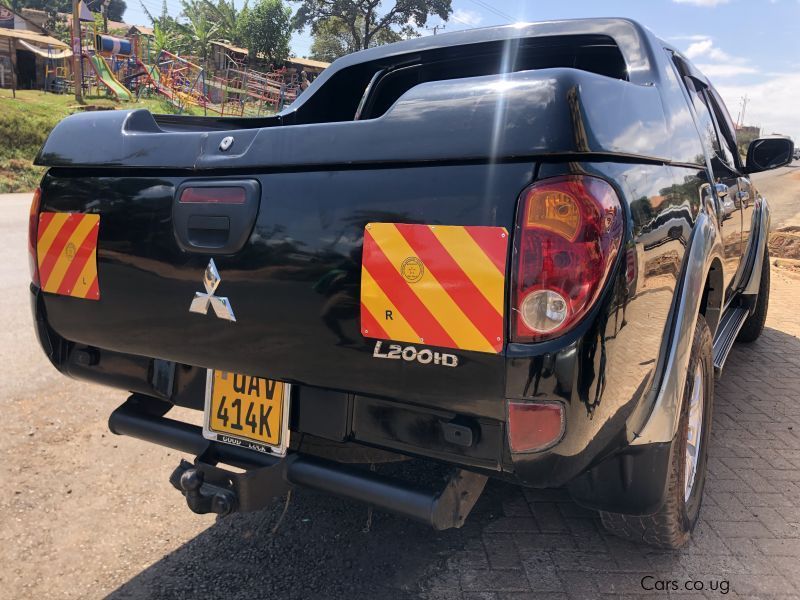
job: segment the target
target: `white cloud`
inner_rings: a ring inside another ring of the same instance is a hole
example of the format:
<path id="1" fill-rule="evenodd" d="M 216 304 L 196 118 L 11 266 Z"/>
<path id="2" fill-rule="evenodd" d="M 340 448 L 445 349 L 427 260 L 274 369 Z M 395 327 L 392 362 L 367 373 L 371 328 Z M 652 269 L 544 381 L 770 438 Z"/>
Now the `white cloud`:
<path id="1" fill-rule="evenodd" d="M 684 52 L 686 57 L 697 62 L 697 67 L 707 76 L 711 78 L 725 78 L 756 74 L 758 71 L 748 59 L 731 55 L 716 46 L 713 39 L 706 37 L 692 42 Z"/>
<path id="2" fill-rule="evenodd" d="M 745 117 L 746 124 L 761 126 L 763 135 L 778 133 L 792 136 L 794 140 L 800 141 L 800 113 L 797 109 L 797 99 L 800 95 L 800 73 L 787 73 L 774 76 L 759 84 L 715 86 L 724 100 L 733 118 L 739 113 L 741 98 L 747 95 L 748 101 Z"/>
<path id="3" fill-rule="evenodd" d="M 693 42 L 689 46 L 684 53 L 687 58 L 694 59 L 701 57 L 716 61 L 729 61 L 734 60 L 729 54 L 714 46 L 714 41 L 710 38 L 706 38 L 701 40 Z"/>
<path id="4" fill-rule="evenodd" d="M 461 25 L 472 27 L 479 25 L 483 19 L 482 15 L 478 12 L 466 9 L 456 8 L 450 18 Z"/>
<path id="5" fill-rule="evenodd" d="M 726 4 L 731 0 L 673 0 L 673 2 L 681 4 L 689 4 L 697 6 L 708 7 L 713 7 L 724 4 Z"/>

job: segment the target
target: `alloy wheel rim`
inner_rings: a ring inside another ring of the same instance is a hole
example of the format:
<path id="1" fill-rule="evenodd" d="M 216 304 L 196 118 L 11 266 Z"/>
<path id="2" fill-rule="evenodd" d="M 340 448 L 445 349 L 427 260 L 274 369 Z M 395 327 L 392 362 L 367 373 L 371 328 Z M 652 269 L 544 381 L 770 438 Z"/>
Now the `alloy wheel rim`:
<path id="1" fill-rule="evenodd" d="M 688 430 L 685 457 L 685 471 L 684 500 L 688 502 L 692 492 L 695 482 L 700 454 L 701 437 L 702 433 L 704 406 L 704 386 L 702 365 L 698 364 L 695 369 L 693 376 L 693 383 L 689 403 Z"/>

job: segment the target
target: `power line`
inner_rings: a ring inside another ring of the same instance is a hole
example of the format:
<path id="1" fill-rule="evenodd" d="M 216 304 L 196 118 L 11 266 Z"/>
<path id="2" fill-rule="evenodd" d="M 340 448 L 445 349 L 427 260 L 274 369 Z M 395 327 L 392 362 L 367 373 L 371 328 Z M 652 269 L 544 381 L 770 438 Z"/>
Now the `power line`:
<path id="1" fill-rule="evenodd" d="M 454 15 L 451 15 L 449 18 L 469 27 L 471 27 L 475 24 L 469 22 Z"/>
<path id="2" fill-rule="evenodd" d="M 482 0 L 470 0 L 475 4 L 484 9 L 510 22 L 515 22 L 518 20 L 497 8 L 487 3 Z"/>

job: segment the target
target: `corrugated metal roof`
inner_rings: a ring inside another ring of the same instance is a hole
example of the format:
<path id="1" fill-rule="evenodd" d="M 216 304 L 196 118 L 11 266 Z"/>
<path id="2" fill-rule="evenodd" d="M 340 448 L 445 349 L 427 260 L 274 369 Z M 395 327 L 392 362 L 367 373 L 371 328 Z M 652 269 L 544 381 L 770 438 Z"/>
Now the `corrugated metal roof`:
<path id="1" fill-rule="evenodd" d="M 210 44 L 220 46 L 236 53 L 241 54 L 248 55 L 249 53 L 248 49 L 235 46 L 226 42 L 220 41 L 211 41 Z"/>
<path id="2" fill-rule="evenodd" d="M 67 49 L 69 46 L 57 39 L 49 36 L 28 31 L 0 28 L 0 37 L 12 38 L 25 40 L 36 43 L 41 45 Z"/>
<path id="3" fill-rule="evenodd" d="M 327 62 L 326 62 L 303 58 L 295 57 L 291 57 L 286 61 L 289 63 L 321 69 L 324 69 L 331 65 Z"/>

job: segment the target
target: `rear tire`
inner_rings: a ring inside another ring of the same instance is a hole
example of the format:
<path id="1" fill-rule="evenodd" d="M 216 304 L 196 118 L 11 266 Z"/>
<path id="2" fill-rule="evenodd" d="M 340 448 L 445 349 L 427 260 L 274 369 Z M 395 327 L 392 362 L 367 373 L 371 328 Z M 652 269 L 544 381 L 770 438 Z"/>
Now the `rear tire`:
<path id="1" fill-rule="evenodd" d="M 754 341 L 760 337 L 764 327 L 768 309 L 770 289 L 770 265 L 768 249 L 765 248 L 757 301 L 754 312 L 748 316 L 737 337 L 737 342 L 749 343 Z"/>
<path id="2" fill-rule="evenodd" d="M 713 386 L 712 337 L 704 317 L 700 314 L 694 333 L 677 437 L 673 447 L 668 476 L 666 498 L 661 508 L 654 514 L 646 516 L 636 516 L 600 511 L 601 521 L 609 532 L 626 539 L 668 549 L 678 549 L 688 541 L 698 519 L 706 477 L 707 453 L 709 439 L 713 401 Z M 700 392 L 702 399 L 701 412 L 690 411 L 692 406 L 697 406 L 696 391 Z M 694 444 L 690 443 L 690 421 L 694 424 L 693 431 Z M 693 450 L 694 462 L 690 461 L 687 449 Z M 699 419 L 699 431 L 697 425 Z"/>

